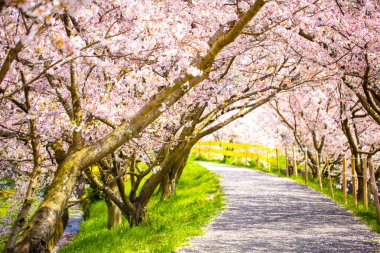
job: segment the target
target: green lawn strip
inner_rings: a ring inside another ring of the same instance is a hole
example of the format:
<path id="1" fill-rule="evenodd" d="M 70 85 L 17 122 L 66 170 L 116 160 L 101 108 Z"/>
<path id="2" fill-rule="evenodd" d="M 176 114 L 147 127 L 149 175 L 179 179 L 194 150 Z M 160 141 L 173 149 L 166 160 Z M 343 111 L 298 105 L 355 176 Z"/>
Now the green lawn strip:
<path id="1" fill-rule="evenodd" d="M 5 216 L 14 218 L 17 214 L 15 213 L 10 214 L 8 210 L 11 204 L 11 203 L 7 200 L 12 197 L 15 192 L 15 190 L 11 189 L 1 189 L 0 192 L 0 218 L 4 218 Z M 2 251 L 5 246 L 5 243 L 7 238 L 4 236 L 0 236 L 0 252 Z M 4 225 L 7 223 L 5 223 L 0 220 L 0 225 Z"/>
<path id="2" fill-rule="evenodd" d="M 138 227 L 130 228 L 125 220 L 120 227 L 110 230 L 106 230 L 107 218 L 107 211 L 104 201 L 100 201 L 93 203 L 90 209 L 90 218 L 82 223 L 80 229 L 79 233 L 70 244 L 60 250 L 59 253 L 79 252 L 175 252 L 175 249 L 187 242 L 188 238 L 203 234 L 202 230 L 215 214 L 223 208 L 223 196 L 221 192 L 221 186 L 217 175 L 195 163 L 189 162 L 178 185 L 177 194 L 168 200 L 164 201 L 159 201 L 160 196 L 157 192 L 153 197 L 148 209 L 149 214 L 147 219 Z"/>
<path id="3" fill-rule="evenodd" d="M 380 224 L 376 220 L 376 212 L 375 207 L 372 201 L 370 201 L 368 210 L 364 209 L 364 204 L 358 200 L 358 206 L 355 210 L 354 206 L 353 197 L 351 194 L 347 194 L 347 202 L 348 203 L 344 204 L 343 195 L 343 191 L 340 189 L 334 188 L 334 201 L 343 206 L 354 214 L 358 218 L 368 224 L 374 232 L 380 233 Z M 250 168 L 281 177 L 286 177 L 284 168 L 279 172 L 275 164 L 271 163 L 271 171 L 268 171 L 268 169 L 263 167 L 260 163 L 258 164 L 254 161 L 248 161 L 248 166 L 243 163 L 242 161 L 229 158 L 222 160 L 210 160 L 203 156 L 201 157 L 194 157 L 195 160 L 204 161 L 208 161 L 245 167 Z M 331 198 L 330 192 L 327 179 L 322 181 L 323 189 L 321 192 L 320 190 L 317 178 L 313 178 L 310 174 L 308 180 L 308 187 L 309 187 Z M 299 174 L 298 177 L 291 175 L 289 178 L 301 184 L 305 184 L 305 177 L 303 174 Z"/>
<path id="4" fill-rule="evenodd" d="M 0 197 L 0 217 L 3 218 L 7 212 L 9 205 L 9 203 L 6 203 L 7 198 Z M 5 243 L 6 237 L 0 235 L 0 251 L 2 251 L 5 246 Z M 4 222 L 0 221 L 0 225 L 3 225 L 3 223 Z"/>
<path id="5" fill-rule="evenodd" d="M 10 203 L 7 203 L 7 199 L 5 198 L 0 197 L 0 217 L 4 217 L 6 214 L 9 207 Z"/>
<path id="6" fill-rule="evenodd" d="M 4 217 L 7 214 L 8 210 L 9 207 L 11 203 L 7 202 L 8 199 L 12 197 L 15 192 L 14 190 L 10 189 L 4 189 L 0 190 L 0 217 Z"/>

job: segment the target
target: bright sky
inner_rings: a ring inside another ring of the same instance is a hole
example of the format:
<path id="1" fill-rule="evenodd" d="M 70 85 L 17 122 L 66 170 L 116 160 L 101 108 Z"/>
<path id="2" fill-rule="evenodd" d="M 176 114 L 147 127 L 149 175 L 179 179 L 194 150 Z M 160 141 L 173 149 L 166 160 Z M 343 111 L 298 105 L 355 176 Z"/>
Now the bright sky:
<path id="1" fill-rule="evenodd" d="M 270 110 L 269 106 L 263 106 L 258 108 L 251 113 L 242 118 L 235 121 L 222 129 L 215 134 L 207 137 L 204 139 L 215 139 L 220 138 L 221 140 L 228 141 L 232 136 L 234 142 L 249 143 L 255 143 L 265 145 L 263 146 L 273 147 L 280 143 L 281 143 L 281 133 L 276 126 L 279 124 L 278 120 L 271 114 L 267 113 L 268 110 Z"/>

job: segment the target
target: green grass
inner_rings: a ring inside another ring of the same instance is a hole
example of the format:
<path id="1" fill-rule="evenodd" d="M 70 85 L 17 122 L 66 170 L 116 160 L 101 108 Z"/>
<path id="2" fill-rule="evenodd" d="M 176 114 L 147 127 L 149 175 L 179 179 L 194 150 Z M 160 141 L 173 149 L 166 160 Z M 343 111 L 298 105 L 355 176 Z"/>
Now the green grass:
<path id="1" fill-rule="evenodd" d="M 4 217 L 6 214 L 10 204 L 6 202 L 7 200 L 7 198 L 4 198 L 0 197 L 0 217 Z"/>
<path id="2" fill-rule="evenodd" d="M 18 214 L 8 214 L 9 210 L 8 210 L 11 204 L 12 203 L 7 202 L 8 198 L 11 198 L 15 191 L 11 189 L 4 189 L 0 190 L 0 218 L 2 218 L 6 216 L 9 217 L 14 217 Z M 5 246 L 6 237 L 2 236 L 0 236 L 0 252 L 2 251 Z M 1 221 L 0 220 L 0 225 L 4 225 L 6 224 Z"/>
<path id="3" fill-rule="evenodd" d="M 189 162 L 178 185 L 177 194 L 171 198 L 165 201 L 159 201 L 160 197 L 158 193 L 154 195 L 148 208 L 148 218 L 138 227 L 130 228 L 125 220 L 120 227 L 111 230 L 107 230 L 107 211 L 104 201 L 95 202 L 90 209 L 90 218 L 81 224 L 80 231 L 71 243 L 59 251 L 60 253 L 79 252 L 110 252 L 114 253 L 123 252 L 175 252 L 176 248 L 186 243 L 189 237 L 203 234 L 202 230 L 215 214 L 223 208 L 223 196 L 221 192 L 221 186 L 217 175 L 197 164 Z"/>
<path id="4" fill-rule="evenodd" d="M 354 207 L 354 203 L 352 194 L 347 194 L 347 204 L 344 203 L 343 191 L 341 189 L 333 188 L 334 196 L 333 200 L 346 208 L 356 215 L 355 216 L 369 225 L 374 232 L 380 233 L 380 225 L 376 219 L 376 211 L 373 202 L 369 202 L 369 208 L 367 209 L 364 208 L 364 204 L 358 200 L 358 205 L 356 209 Z M 281 177 L 286 177 L 284 169 L 279 172 L 275 164 L 271 163 L 271 171 L 265 168 L 261 164 L 254 161 L 248 161 L 248 165 L 239 160 L 236 160 L 229 158 L 224 161 L 220 160 L 207 159 L 206 157 L 192 157 L 196 160 L 208 161 L 227 164 L 246 167 L 258 170 L 275 175 Z M 309 174 L 308 181 L 308 187 L 312 188 L 317 191 L 322 193 L 331 198 L 328 182 L 327 180 L 323 180 L 322 183 L 323 184 L 322 191 L 320 190 L 317 178 L 313 178 Z M 291 175 L 289 178 L 301 184 L 305 184 L 305 177 L 303 174 L 299 174 L 298 177 Z M 284 168 L 286 163 L 280 161 L 280 168 Z"/>
<path id="5" fill-rule="evenodd" d="M 3 197 L 0 197 L 0 216 L 1 218 L 4 217 L 8 209 L 9 205 L 6 201 L 7 199 Z M 5 243 L 4 245 L 6 238 L 4 236 L 0 236 L 0 251 L 2 251 L 5 246 Z M 4 225 L 3 224 L 0 220 L 0 225 Z"/>
<path id="6" fill-rule="evenodd" d="M 12 197 L 15 192 L 15 190 L 11 189 L 3 189 L 1 190 L 0 191 L 0 217 L 4 217 L 6 214 L 10 205 L 10 203 L 7 203 L 7 200 Z"/>

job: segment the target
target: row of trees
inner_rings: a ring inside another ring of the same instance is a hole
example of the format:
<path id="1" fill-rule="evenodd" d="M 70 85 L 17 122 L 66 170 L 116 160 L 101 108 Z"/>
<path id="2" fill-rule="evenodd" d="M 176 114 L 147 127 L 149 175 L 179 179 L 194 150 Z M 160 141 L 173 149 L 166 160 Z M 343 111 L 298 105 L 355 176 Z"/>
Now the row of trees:
<path id="1" fill-rule="evenodd" d="M 10 226 L 5 252 L 49 252 L 62 233 L 62 219 L 68 206 L 82 199 L 72 200 L 74 188 L 86 180 L 105 193 L 109 210 L 109 227 L 118 225 L 122 214 L 131 226 L 138 226 L 147 214 L 147 206 L 154 191 L 160 187 L 164 199 L 173 194 L 191 149 L 198 140 L 220 129 L 268 102 L 280 113 L 284 105 L 292 108 L 294 117 L 312 118 L 316 105 L 321 115 L 330 110 L 330 104 L 339 105 L 342 122 L 357 108 L 376 130 L 380 123 L 379 77 L 379 5 L 374 1 L 351 1 L 347 3 L 326 0 L 268 1 L 261 0 L 251 1 L 228 0 L 223 1 L 114 1 L 0 1 L 1 40 L 0 97 L 0 140 L 2 145 L 0 163 L 0 176 L 12 178 L 18 185 L 13 204 L 19 215 Z M 319 131 L 331 132 L 329 122 L 318 126 L 316 137 L 321 138 Z M 303 141 L 303 133 L 295 132 L 296 141 Z M 309 99 L 311 103 L 297 102 L 296 98 Z M 338 98 L 335 92 L 324 92 L 329 89 L 340 92 Z M 94 173 L 94 167 L 98 168 L 100 176 Z M 147 167 L 138 166 L 142 160 Z M 126 179 L 131 186 L 126 188 Z"/>
<path id="2" fill-rule="evenodd" d="M 292 92 L 280 96 L 269 103 L 269 110 L 273 110 L 275 116 L 274 121 L 278 121 L 278 126 L 283 127 L 281 131 L 283 135 L 289 136 L 292 141 L 299 147 L 302 153 L 307 152 L 309 160 L 309 166 L 312 170 L 313 175 L 317 177 L 317 167 L 318 161 L 324 161 L 327 154 L 330 158 L 330 164 L 334 167 L 336 176 L 340 178 L 342 160 L 345 153 L 347 157 L 355 157 L 355 167 L 358 178 L 358 198 L 363 200 L 364 196 L 363 157 L 376 163 L 377 165 L 380 140 L 375 133 L 380 130 L 379 125 L 370 119 L 369 116 L 349 90 L 345 90 L 346 96 L 343 101 L 343 97 L 344 86 L 326 87 L 309 87 L 304 90 L 313 96 L 305 97 L 302 93 Z M 379 164 L 376 167 L 376 179 L 380 177 Z M 331 94 L 330 98 L 326 100 L 327 94 Z M 303 159 L 302 155 L 299 159 Z"/>

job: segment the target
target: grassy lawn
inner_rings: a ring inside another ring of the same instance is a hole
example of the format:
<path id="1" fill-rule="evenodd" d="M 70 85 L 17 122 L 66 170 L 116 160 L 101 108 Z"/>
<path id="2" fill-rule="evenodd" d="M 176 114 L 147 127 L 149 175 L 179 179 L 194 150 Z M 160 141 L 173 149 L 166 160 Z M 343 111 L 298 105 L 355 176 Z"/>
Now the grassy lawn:
<path id="1" fill-rule="evenodd" d="M 60 253 L 79 252 L 156 252 L 175 252 L 176 248 L 186 243 L 189 237 L 203 234 L 202 230 L 215 214 L 223 208 L 223 197 L 219 180 L 217 175 L 197 164 L 189 162 L 178 185 L 176 196 L 164 201 L 159 201 L 160 195 L 155 193 L 148 209 L 149 214 L 147 219 L 139 227 L 129 228 L 126 221 L 119 227 L 111 230 L 107 230 L 107 210 L 104 201 L 100 201 L 93 204 L 90 209 L 90 218 L 81 224 L 80 231 L 71 243 L 59 251 Z"/>
<path id="2" fill-rule="evenodd" d="M 369 204 L 369 208 L 367 209 L 364 208 L 364 204 L 358 200 L 358 206 L 356 209 L 354 208 L 353 197 L 351 194 L 347 194 L 347 203 L 345 204 L 343 200 L 343 191 L 340 189 L 334 188 L 334 196 L 333 200 L 346 208 L 350 211 L 355 214 L 355 216 L 369 225 L 374 232 L 380 233 L 380 224 L 376 220 L 376 213 L 374 204 L 371 201 Z M 223 161 L 219 160 L 211 160 L 206 158 L 202 156 L 203 157 L 195 157 L 196 160 L 209 161 L 215 162 L 246 167 L 258 170 L 275 175 L 281 177 L 286 177 L 284 169 L 279 172 L 275 164 L 271 164 L 271 172 L 267 168 L 263 168 L 262 164 L 258 163 L 257 165 L 255 161 L 248 161 L 248 165 L 246 165 L 240 160 L 235 160 L 230 158 Z M 313 178 L 310 174 L 307 181 L 309 181 L 308 186 L 319 192 L 321 192 L 327 196 L 331 198 L 330 192 L 327 179 L 322 181 L 323 187 L 322 192 L 320 190 L 317 178 Z M 291 175 L 289 178 L 301 184 L 305 184 L 305 178 L 303 174 L 299 174 L 298 177 Z M 280 168 L 285 168 L 285 162 L 280 160 Z"/>

